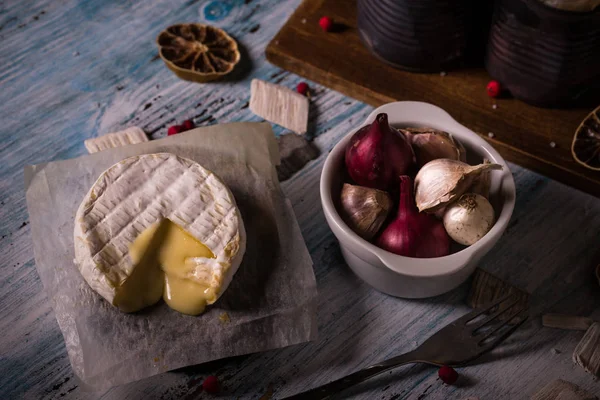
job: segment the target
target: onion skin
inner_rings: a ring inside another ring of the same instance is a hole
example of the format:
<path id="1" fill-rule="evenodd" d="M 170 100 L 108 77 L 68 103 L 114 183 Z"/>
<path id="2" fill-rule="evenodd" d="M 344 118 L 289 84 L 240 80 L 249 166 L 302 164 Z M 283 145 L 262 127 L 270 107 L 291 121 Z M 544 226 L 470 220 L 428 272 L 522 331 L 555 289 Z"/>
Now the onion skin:
<path id="1" fill-rule="evenodd" d="M 462 161 L 466 163 L 466 150 L 459 141 L 455 140 L 453 136 L 449 133 L 431 128 L 408 128 L 399 129 L 404 134 L 411 145 L 415 154 L 417 163 L 419 168 L 433 160 L 442 158 Z"/>
<path id="2" fill-rule="evenodd" d="M 340 202 L 343 219 L 352 230 L 365 240 L 371 240 L 378 232 L 387 218 L 393 206 L 393 201 L 389 194 L 381 190 L 352 185 L 345 183 L 343 186 L 340 198 Z"/>
<path id="3" fill-rule="evenodd" d="M 398 185 L 400 175 L 405 175 L 414 161 L 415 156 L 412 148 L 403 134 L 390 126 L 388 122 L 387 114 L 381 112 L 371 124 L 363 127 L 355 133 L 345 150 L 345 162 L 347 171 L 350 176 L 358 185 L 383 190 L 387 190 Z"/>
<path id="4" fill-rule="evenodd" d="M 447 159 L 436 159 L 428 163 L 420 169 L 415 178 L 415 197 L 417 206 L 420 211 L 424 211 L 428 213 L 435 213 L 454 201 L 467 191 L 472 185 L 475 179 L 479 177 L 481 173 L 491 170 L 499 170 L 503 168 L 501 164 L 487 163 L 471 166 L 460 161 Z"/>
<path id="5" fill-rule="evenodd" d="M 443 223 L 432 216 L 424 213 L 419 213 L 416 207 L 413 195 L 413 186 L 411 178 L 403 175 L 400 179 L 400 201 L 397 216 L 385 228 L 376 241 L 376 245 L 383 249 L 402 256 L 418 258 L 432 258 L 446 256 L 450 251 L 450 239 L 444 228 Z"/>

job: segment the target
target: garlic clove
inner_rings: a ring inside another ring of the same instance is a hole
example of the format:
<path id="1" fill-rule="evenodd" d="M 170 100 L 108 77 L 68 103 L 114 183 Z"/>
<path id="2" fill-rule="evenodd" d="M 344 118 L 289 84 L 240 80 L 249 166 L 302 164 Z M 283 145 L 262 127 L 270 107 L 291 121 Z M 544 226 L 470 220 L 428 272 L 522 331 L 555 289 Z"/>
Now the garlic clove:
<path id="1" fill-rule="evenodd" d="M 415 153 L 418 165 L 422 166 L 435 159 L 451 159 L 466 162 L 466 151 L 463 145 L 454 139 L 449 133 L 431 128 L 405 128 L 399 130 L 405 134 L 411 144 Z"/>
<path id="2" fill-rule="evenodd" d="M 458 201 L 449 205 L 446 210 L 443 219 L 444 226 L 449 236 L 458 243 L 464 245 L 469 246 L 475 243 L 489 232 L 495 221 L 495 217 L 493 208 L 487 199 L 480 195 L 472 193 L 468 193 L 461 196 Z"/>
<path id="3" fill-rule="evenodd" d="M 429 213 L 433 213 L 442 208 L 447 204 L 455 200 L 467 191 L 474 181 L 482 172 L 490 170 L 498 170 L 502 169 L 502 165 L 493 163 L 471 166 L 463 162 L 457 160 L 443 159 L 436 159 L 423 166 L 419 171 L 415 179 L 415 198 L 418 209 Z"/>
<path id="4" fill-rule="evenodd" d="M 344 183 L 341 193 L 341 202 L 342 216 L 348 225 L 353 231 L 366 240 L 370 240 L 376 235 L 387 218 L 393 206 L 391 196 L 385 191 Z"/>

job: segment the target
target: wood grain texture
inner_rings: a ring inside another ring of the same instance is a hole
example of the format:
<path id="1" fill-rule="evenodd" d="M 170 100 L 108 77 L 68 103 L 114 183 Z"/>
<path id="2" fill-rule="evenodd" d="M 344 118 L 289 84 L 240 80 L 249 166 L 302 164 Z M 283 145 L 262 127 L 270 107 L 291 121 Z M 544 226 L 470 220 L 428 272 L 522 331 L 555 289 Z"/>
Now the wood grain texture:
<path id="1" fill-rule="evenodd" d="M 560 379 L 550 383 L 532 397 L 531 400 L 557 400 L 561 399 L 584 400 L 595 400 L 597 397 L 583 391 L 575 385 L 569 382 Z"/>
<path id="2" fill-rule="evenodd" d="M 24 165 L 85 155 L 83 140 L 138 124 L 153 138 L 165 137 L 167 125 L 191 118 L 200 126 L 232 121 L 260 121 L 248 109 L 251 78 L 258 78 L 292 88 L 303 79 L 266 63 L 264 49 L 300 2 L 296 0 L 196 1 L 11 0 L 0 3 L 0 223 L 0 399 L 196 399 L 201 398 L 256 399 L 271 390 L 276 399 L 325 382 L 414 347 L 440 327 L 467 311 L 468 283 L 443 296 L 424 300 L 396 299 L 377 292 L 355 277 L 344 263 L 338 245 L 326 223 L 319 201 L 319 178 L 324 159 L 335 143 L 366 117 L 373 108 L 309 81 L 312 96 L 309 132 L 321 154 L 282 185 L 291 200 L 315 266 L 319 292 L 319 339 L 313 343 L 181 369 L 112 389 L 104 393 L 87 393 L 72 373 L 61 334 L 35 268 L 24 196 L 22 169 Z M 465 399 L 471 395 L 484 399 L 525 399 L 554 379 L 564 378 L 595 394 L 600 392 L 598 381 L 571 362 L 571 354 L 584 333 L 542 328 L 540 316 L 548 312 L 583 315 L 600 320 L 600 292 L 592 271 L 599 261 L 600 200 L 511 164 L 517 187 L 517 204 L 509 229 L 493 250 L 481 262 L 481 267 L 507 282 L 531 293 L 532 320 L 503 346 L 473 365 L 459 370 L 464 377 L 460 386 L 444 386 L 438 381 L 436 369 L 423 366 L 404 367 L 375 379 L 337 398 L 370 399 Z M 239 41 L 246 61 L 230 80 L 202 85 L 180 81 L 160 62 L 153 39 L 165 26 L 184 21 L 208 22 L 226 29 Z M 217 373 L 226 388 L 221 396 L 209 397 L 199 389 L 204 376 Z"/>
<path id="3" fill-rule="evenodd" d="M 467 67 L 446 73 L 420 74 L 397 70 L 378 60 L 368 51 L 359 38 L 356 26 L 356 8 L 354 3 L 334 0 L 305 0 L 296 11 L 267 48 L 267 59 L 276 65 L 309 78 L 359 100 L 375 106 L 398 100 L 417 100 L 435 104 L 445 109 L 456 119 L 489 141 L 508 160 L 532 169 L 554 179 L 600 197 L 600 174 L 578 164 L 571 156 L 571 141 L 579 124 L 597 104 L 566 109 L 545 109 L 534 107 L 513 99 L 491 99 L 486 94 L 485 87 L 491 78 L 483 68 Z M 336 22 L 345 27 L 340 32 L 326 34 L 319 27 L 316 21 L 323 15 L 333 16 Z M 488 137 L 489 131 L 494 134 L 493 140 Z M 596 98 L 600 103 L 600 94 Z"/>

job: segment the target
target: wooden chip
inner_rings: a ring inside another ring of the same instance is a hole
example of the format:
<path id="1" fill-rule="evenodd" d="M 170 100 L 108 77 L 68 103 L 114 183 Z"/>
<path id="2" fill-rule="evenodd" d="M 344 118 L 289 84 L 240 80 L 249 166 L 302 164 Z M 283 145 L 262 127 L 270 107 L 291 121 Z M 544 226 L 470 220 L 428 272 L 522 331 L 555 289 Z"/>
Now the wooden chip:
<path id="1" fill-rule="evenodd" d="M 530 398 L 533 400 L 596 400 L 597 397 L 580 388 L 576 385 L 570 382 L 559 379 L 548 384 Z"/>
<path id="2" fill-rule="evenodd" d="M 513 295 L 507 300 L 501 303 L 499 307 L 505 307 L 512 303 L 516 297 L 518 301 L 514 308 L 522 306 L 527 307 L 529 299 L 529 294 L 524 291 L 513 286 L 507 283 L 493 275 L 477 267 L 475 273 L 467 300 L 467 304 L 473 308 L 477 308 L 487 304 L 509 293 Z M 501 319 L 505 318 L 512 313 L 509 311 L 499 317 Z"/>
<path id="3" fill-rule="evenodd" d="M 546 314 L 542 316 L 542 322 L 543 326 L 552 328 L 556 328 L 570 330 L 580 330 L 585 331 L 595 322 L 590 318 L 577 316 L 573 316 L 560 314 Z"/>
<path id="4" fill-rule="evenodd" d="M 219 315 L 219 319 L 220 323 L 225 324 L 227 324 L 231 322 L 230 317 L 228 313 L 224 312 Z"/>
<path id="5" fill-rule="evenodd" d="M 573 361 L 580 366 L 587 372 L 599 377 L 600 377 L 600 323 L 595 321 L 586 332 L 584 336 L 575 349 L 573 355 Z"/>
<path id="6" fill-rule="evenodd" d="M 261 117 L 271 122 L 275 123 L 300 134 L 307 133 L 308 124 L 309 102 L 307 97 L 296 92 L 288 88 L 256 79 L 253 79 L 251 83 L 251 97 L 249 107 L 252 112 Z"/>
<path id="7" fill-rule="evenodd" d="M 319 151 L 309 142 L 303 137 L 292 133 L 281 135 L 278 139 L 279 151 L 281 160 L 281 164 L 277 168 L 278 177 L 280 181 L 284 181 L 292 176 L 296 172 L 302 168 L 305 164 L 314 159 L 319 155 Z"/>
<path id="8" fill-rule="evenodd" d="M 85 140 L 84 144 L 90 154 L 108 149 L 127 145 L 140 143 L 149 141 L 148 140 L 147 136 L 141 128 L 134 126 L 122 131 L 111 133 L 95 138 Z"/>

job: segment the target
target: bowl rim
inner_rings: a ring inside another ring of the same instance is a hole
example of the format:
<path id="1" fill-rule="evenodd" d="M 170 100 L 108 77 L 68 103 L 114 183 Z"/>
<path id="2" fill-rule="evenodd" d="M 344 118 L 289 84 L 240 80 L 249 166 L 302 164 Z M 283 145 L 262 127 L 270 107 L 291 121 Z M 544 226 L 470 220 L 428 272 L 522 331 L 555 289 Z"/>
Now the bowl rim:
<path id="1" fill-rule="evenodd" d="M 353 129 L 340 140 L 328 154 L 321 173 L 320 192 L 322 205 L 327 221 L 335 236 L 341 241 L 340 235 L 353 246 L 378 258 L 384 266 L 395 272 L 414 277 L 426 277 L 452 275 L 468 265 L 470 260 L 483 256 L 498 240 L 508 225 L 515 206 L 516 191 L 513 177 L 506 162 L 493 147 L 473 131 L 460 124 L 441 108 L 425 102 L 402 101 L 385 104 L 373 110 L 362 124 Z M 458 140 L 466 140 L 489 155 L 492 161 L 503 165 L 500 178 L 501 184 L 500 189 L 504 199 L 495 224 L 487 234 L 473 245 L 444 257 L 430 258 L 414 258 L 397 255 L 380 248 L 359 236 L 349 228 L 338 213 L 332 198 L 331 188 L 336 170 L 334 163 L 345 149 L 346 145 L 357 130 L 374 120 L 376 115 L 383 112 L 387 113 L 391 125 L 421 124 L 444 130 L 456 136 Z"/>

